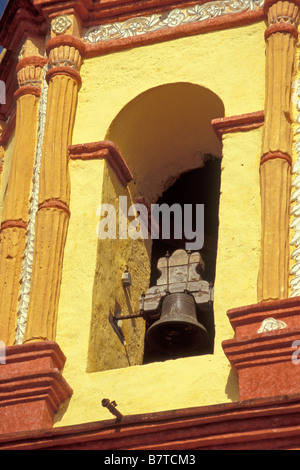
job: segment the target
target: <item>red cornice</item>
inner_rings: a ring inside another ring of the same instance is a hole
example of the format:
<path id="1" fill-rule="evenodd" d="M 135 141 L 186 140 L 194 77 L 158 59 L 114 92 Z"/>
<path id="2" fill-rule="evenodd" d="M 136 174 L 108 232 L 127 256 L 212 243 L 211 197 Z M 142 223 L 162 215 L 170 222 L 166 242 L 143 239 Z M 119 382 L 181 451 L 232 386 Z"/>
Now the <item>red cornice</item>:
<path id="1" fill-rule="evenodd" d="M 160 31 L 152 32 L 138 36 L 124 38 L 100 42 L 96 44 L 90 44 L 85 41 L 85 57 L 90 57 L 102 55 L 134 47 L 146 45 L 175 39 L 183 37 L 206 33 L 212 31 L 216 31 L 232 27 L 236 27 L 253 23 L 262 20 L 264 16 L 262 9 L 261 11 L 253 11 L 221 16 L 203 21 L 181 25 L 171 28 L 167 28 Z"/>
<path id="2" fill-rule="evenodd" d="M 116 21 L 122 21 L 131 17 L 149 15 L 160 12 L 169 11 L 176 8 L 184 8 L 205 3 L 211 0 L 188 0 L 190 1 L 181 0 L 92 0 L 33 0 L 33 4 L 39 12 L 40 11 L 44 18 L 52 18 L 60 14 L 75 14 L 80 20 L 84 27 L 88 27 L 97 24 L 101 24 L 105 22 Z"/>
<path id="3" fill-rule="evenodd" d="M 108 141 L 101 141 L 97 142 L 83 144 L 73 145 L 69 146 L 69 154 L 71 159 L 74 160 L 79 159 L 83 160 L 102 159 L 106 159 L 112 168 L 122 185 L 126 187 L 129 182 L 132 181 L 133 177 L 125 161 L 116 145 L 112 142 Z"/>
<path id="4" fill-rule="evenodd" d="M 0 232 L 1 232 L 6 229 L 15 228 L 21 228 L 25 230 L 27 229 L 28 224 L 20 220 L 7 220 L 3 222 L 2 221 L 0 228 Z"/>
<path id="5" fill-rule="evenodd" d="M 28 66 L 32 66 L 39 67 L 43 68 L 44 66 L 48 61 L 48 59 L 46 58 L 41 57 L 37 56 L 29 56 L 20 60 L 17 65 L 16 70 L 17 72 L 21 70 L 23 68 Z"/>
<path id="6" fill-rule="evenodd" d="M 264 123 L 264 111 L 256 111 L 258 112 L 249 113 L 227 117 L 220 118 L 212 120 L 211 124 L 220 140 L 224 134 L 236 132 L 242 132 L 247 131 L 261 127 Z"/>
<path id="7" fill-rule="evenodd" d="M 49 70 L 46 75 L 46 79 L 48 83 L 49 83 L 52 77 L 58 75 L 66 75 L 72 78 L 76 81 L 78 86 L 82 85 L 81 84 L 81 77 L 79 73 L 74 69 L 70 67 L 66 66 L 61 66 L 57 67 L 54 67 Z"/>
<path id="8" fill-rule="evenodd" d="M 227 314 L 235 333 L 234 338 L 221 342 L 225 354 L 238 376 L 239 384 L 239 393 L 242 400 L 260 397 L 267 397 L 297 393 L 299 389 L 300 367 L 292 361 L 295 350 L 294 342 L 300 339 L 300 326 L 299 311 L 300 297 L 296 297 L 269 302 L 264 302 L 229 310 Z"/>
<path id="9" fill-rule="evenodd" d="M 79 50 L 80 54 L 84 55 L 85 46 L 83 41 L 71 35 L 61 35 L 52 38 L 47 42 L 46 47 L 46 51 L 48 55 L 52 49 L 62 46 L 67 46 L 74 47 Z"/>
<path id="10" fill-rule="evenodd" d="M 0 436 L 0 450 L 108 450 L 147 450 L 154 451 L 185 450 L 269 450 L 300 449 L 300 395 L 278 397 L 192 408 L 124 417 L 121 423 L 115 423 L 111 420 L 100 422 L 95 422 L 63 427 L 10 434 Z"/>
<path id="11" fill-rule="evenodd" d="M 7 105 L 0 105 L 0 120 L 6 121 L 13 111 L 15 105 L 14 94 L 17 88 L 17 83 L 15 71 L 18 63 L 18 55 L 25 37 L 36 37 L 44 39 L 49 28 L 50 19 L 55 16 L 66 13 L 75 13 L 83 29 L 93 25 L 106 23 L 112 21 L 121 21 L 134 16 L 140 16 L 172 10 L 177 7 L 186 7 L 199 4 L 199 0 L 188 1 L 178 0 L 103 0 L 10 0 L 3 16 L 0 21 L 0 44 L 7 49 L 0 65 L 0 79 L 6 83 L 7 97 Z M 264 18 L 264 12 L 262 8 L 258 11 L 249 11 L 224 15 L 202 21 L 171 27 L 137 36 L 105 41 L 94 44 L 78 39 L 83 58 L 93 57 L 126 49 L 155 43 L 227 28 L 236 27 L 260 21 Z M 57 36 L 57 41 L 63 40 L 63 36 Z"/>
<path id="12" fill-rule="evenodd" d="M 5 363 L 0 363 L 0 434 L 12 432 L 51 428 L 53 424 L 53 418 L 59 407 L 73 392 L 62 376 L 61 371 L 66 359 L 56 342 L 41 341 L 39 342 L 5 347 Z"/>
<path id="13" fill-rule="evenodd" d="M 6 50 L 4 55 L 0 64 L 0 79 L 4 81 L 6 85 L 6 104 L 0 105 L 0 119 L 6 121 L 14 110 L 15 104 L 14 94 L 18 87 L 16 70 L 18 62 L 18 56 L 24 40 L 27 36 L 43 38 L 46 34 L 47 26 L 45 21 L 41 15 L 34 8 L 29 0 L 10 0 L 0 21 L 0 43 Z"/>
<path id="14" fill-rule="evenodd" d="M 39 204 L 38 209 L 39 211 L 43 209 L 53 209 L 51 208 L 62 210 L 66 213 L 69 218 L 70 216 L 70 210 L 67 204 L 62 201 L 55 199 L 51 199 L 49 200 L 42 202 L 44 203 Z"/>
<path id="15" fill-rule="evenodd" d="M 27 85 L 20 87 L 14 94 L 15 98 L 18 99 L 22 96 L 30 94 L 36 96 L 36 97 L 40 97 L 41 92 L 40 88 L 34 86 L 28 85 Z"/>
<path id="16" fill-rule="evenodd" d="M 263 302 L 249 305 L 228 310 L 227 314 L 231 324 L 235 332 L 239 338 L 256 334 L 262 321 L 269 316 L 271 316 L 277 320 L 281 320 L 288 323 L 291 328 L 300 328 L 300 319 L 299 315 L 300 303 L 300 296 L 286 299 L 267 302 Z"/>
<path id="17" fill-rule="evenodd" d="M 268 39 L 270 35 L 280 32 L 281 33 L 287 33 L 293 36 L 297 41 L 298 37 L 298 34 L 297 27 L 291 24 L 287 23 L 277 23 L 271 25 L 266 29 L 265 34 L 265 40 L 267 40 Z"/>
<path id="18" fill-rule="evenodd" d="M 29 0 L 9 0 L 7 7 L 0 21 L 0 44 L 7 50 L 19 53 L 24 38 L 28 36 L 33 37 L 42 37 L 46 34 L 47 26 L 45 20 L 33 6 Z"/>
<path id="19" fill-rule="evenodd" d="M 263 155 L 260 162 L 261 165 L 270 160 L 279 159 L 281 159 L 286 160 L 289 165 L 292 166 L 292 158 L 289 154 L 278 151 L 276 152 L 269 152 Z"/>

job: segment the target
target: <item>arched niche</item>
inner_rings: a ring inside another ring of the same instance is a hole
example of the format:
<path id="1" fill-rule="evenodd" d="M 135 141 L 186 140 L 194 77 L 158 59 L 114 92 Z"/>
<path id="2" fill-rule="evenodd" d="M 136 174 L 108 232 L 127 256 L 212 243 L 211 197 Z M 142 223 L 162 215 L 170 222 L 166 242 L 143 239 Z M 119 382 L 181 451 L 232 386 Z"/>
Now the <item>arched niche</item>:
<path id="1" fill-rule="evenodd" d="M 130 205 L 142 196 L 149 206 L 157 202 L 167 189 L 171 187 L 182 174 L 204 167 L 207 161 L 218 160 L 222 157 L 222 146 L 211 125 L 212 119 L 224 117 L 224 107 L 220 98 L 214 93 L 206 88 L 190 83 L 171 83 L 152 88 L 139 95 L 122 108 L 109 127 L 106 138 L 118 147 L 133 175 L 133 180 L 126 189 L 120 186 L 108 164 L 104 178 L 102 199 L 104 203 L 117 203 L 118 197 L 126 195 Z M 138 310 L 138 299 L 142 292 L 149 287 L 151 274 L 151 258 L 152 244 L 151 240 L 99 240 L 98 245 L 93 295 L 92 315 L 89 348 L 89 360 L 88 369 L 92 371 L 112 369 L 143 363 L 145 326 L 143 319 L 122 321 L 122 327 L 126 341 L 126 348 L 120 341 L 108 320 L 108 313 L 127 315 Z M 127 265 L 133 277 L 133 284 L 126 293 L 123 289 L 120 282 L 122 270 Z"/>
<path id="2" fill-rule="evenodd" d="M 150 89 L 139 95 L 127 104 L 114 119 L 108 130 L 106 138 L 116 143 L 134 176 L 134 182 L 131 186 L 132 192 L 136 195 L 142 195 L 150 203 L 154 203 L 169 186 L 177 179 L 180 174 L 189 170 L 203 166 L 207 155 L 222 156 L 222 146 L 211 125 L 212 119 L 224 117 L 224 106 L 222 100 L 212 91 L 204 87 L 190 83 L 182 82 L 166 84 Z"/>

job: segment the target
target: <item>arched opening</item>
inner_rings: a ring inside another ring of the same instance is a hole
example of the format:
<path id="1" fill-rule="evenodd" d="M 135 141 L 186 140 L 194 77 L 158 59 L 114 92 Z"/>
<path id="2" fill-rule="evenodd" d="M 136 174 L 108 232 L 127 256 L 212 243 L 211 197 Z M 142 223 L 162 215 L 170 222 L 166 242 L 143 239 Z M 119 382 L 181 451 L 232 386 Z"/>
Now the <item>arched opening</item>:
<path id="1" fill-rule="evenodd" d="M 174 184 L 158 199 L 157 204 L 161 206 L 166 203 L 169 208 L 177 204 L 182 208 L 182 214 L 184 214 L 184 208 L 188 205 L 192 206 L 193 224 L 193 232 L 196 232 L 196 205 L 204 204 L 204 244 L 200 251 L 204 266 L 201 270 L 201 276 L 213 286 L 215 277 L 218 236 L 218 227 L 219 223 L 218 216 L 220 188 L 221 166 L 221 159 L 211 156 L 207 156 L 207 160 L 202 168 L 195 169 L 182 174 Z M 171 230 L 171 237 L 168 239 L 163 239 L 161 235 L 158 239 L 152 240 L 151 267 L 150 287 L 155 285 L 161 274 L 157 266 L 158 260 L 167 254 L 172 255 L 176 249 L 186 249 L 186 246 L 191 240 L 185 236 L 184 227 L 182 227 L 182 238 L 174 238 L 174 230 Z M 194 353 L 197 354 L 212 354 L 214 349 L 214 342 L 215 330 L 214 321 L 213 304 L 197 306 L 197 318 L 206 329 L 208 333 L 209 340 L 207 346 L 202 350 Z M 163 356 L 160 352 L 155 351 L 147 341 L 147 334 L 145 340 L 144 363 L 162 360 Z M 172 217 L 172 224 L 174 224 L 174 217 Z M 147 329 L 151 326 L 150 322 L 147 326 Z M 184 221 L 182 217 L 182 222 L 184 226 Z"/>
<path id="2" fill-rule="evenodd" d="M 116 204 L 120 195 L 126 195 L 130 204 L 143 198 L 149 207 L 161 201 L 188 204 L 204 204 L 205 224 L 205 240 L 202 255 L 207 267 L 206 271 L 207 279 L 212 282 L 214 278 L 217 243 L 218 207 L 220 176 L 220 161 L 222 154 L 222 145 L 212 129 L 211 120 L 225 116 L 223 102 L 215 93 L 201 86 L 189 83 L 173 83 L 159 86 L 140 94 L 126 105 L 113 120 L 107 132 L 106 139 L 116 144 L 130 169 L 134 178 L 127 188 L 121 187 L 108 166 L 104 179 L 102 199 L 104 203 L 111 201 Z M 151 240 L 99 240 L 97 254 L 89 351 L 89 371 L 110 369 L 171 358 L 144 354 L 146 322 L 142 319 L 131 319 L 122 321 L 122 327 L 126 343 L 126 348 L 120 341 L 108 321 L 109 312 L 122 315 L 139 312 L 139 296 L 155 281 L 155 264 L 160 255 L 164 255 L 167 247 Z M 128 266 L 133 278 L 132 286 L 125 293 L 120 282 L 124 266 Z M 213 340 L 209 346 L 207 353 L 213 353 Z M 176 240 L 178 248 L 185 240 Z"/>
<path id="3" fill-rule="evenodd" d="M 207 156 L 207 160 L 202 168 L 195 169 L 182 174 L 174 184 L 167 190 L 163 194 L 157 201 L 158 205 L 167 204 L 171 206 L 178 203 L 183 209 L 184 205 L 191 204 L 194 210 L 197 204 L 204 204 L 204 245 L 201 251 L 201 255 L 205 264 L 205 273 L 203 274 L 208 282 L 214 283 L 215 275 L 218 234 L 218 215 L 220 188 L 221 168 L 221 159 L 211 156 Z M 160 274 L 157 268 L 157 262 L 160 257 L 164 256 L 167 251 L 171 253 L 177 249 L 185 249 L 186 244 L 189 240 L 184 235 L 184 230 L 182 230 L 183 237 L 180 239 L 172 237 L 170 240 L 160 238 L 152 241 L 152 256 L 150 286 L 154 285 Z M 193 222 L 195 222 L 196 215 L 193 209 Z"/>
<path id="4" fill-rule="evenodd" d="M 193 169 L 202 167 L 208 155 L 222 157 L 222 145 L 211 125 L 211 120 L 224 116 L 224 106 L 222 100 L 210 90 L 195 84 L 182 82 L 162 85 L 148 90 L 137 96 L 124 107 L 112 122 L 108 130 L 106 139 L 112 141 L 118 146 L 134 177 L 134 183 L 129 187 L 135 196 L 143 196 L 149 204 L 155 203 L 158 199 L 178 178 L 181 174 Z"/>

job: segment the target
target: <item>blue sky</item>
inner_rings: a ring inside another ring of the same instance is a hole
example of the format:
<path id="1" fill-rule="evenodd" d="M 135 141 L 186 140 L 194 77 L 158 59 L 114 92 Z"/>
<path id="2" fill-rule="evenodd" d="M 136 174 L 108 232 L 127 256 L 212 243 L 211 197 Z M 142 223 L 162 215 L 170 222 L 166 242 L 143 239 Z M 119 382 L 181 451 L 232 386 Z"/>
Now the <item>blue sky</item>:
<path id="1" fill-rule="evenodd" d="M 0 0 L 0 17 L 1 17 L 4 10 L 8 2 L 8 0 Z M 0 54 L 3 48 L 0 45 Z"/>

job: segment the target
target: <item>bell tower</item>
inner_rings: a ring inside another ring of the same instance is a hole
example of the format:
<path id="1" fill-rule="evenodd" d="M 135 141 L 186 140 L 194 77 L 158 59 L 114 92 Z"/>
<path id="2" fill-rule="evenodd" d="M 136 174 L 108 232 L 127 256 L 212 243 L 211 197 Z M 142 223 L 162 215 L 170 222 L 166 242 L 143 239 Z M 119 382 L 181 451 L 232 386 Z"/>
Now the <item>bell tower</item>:
<path id="1" fill-rule="evenodd" d="M 193 457 L 199 449 L 300 449 L 300 410 L 299 365 L 300 326 L 299 253 L 300 179 L 299 160 L 300 85 L 298 33 L 300 0 L 75 0 L 9 0 L 0 21 L 0 187 L 0 449 L 86 449 L 121 450 L 183 450 Z M 157 209 L 175 223 L 172 229 L 152 216 Z"/>

